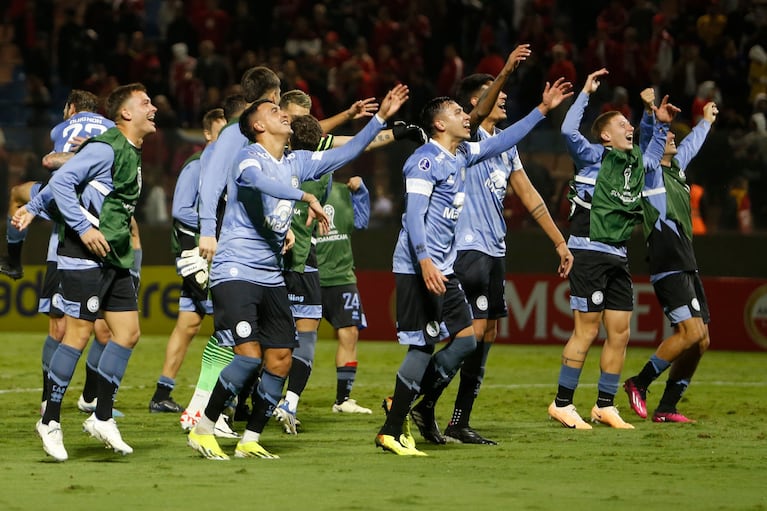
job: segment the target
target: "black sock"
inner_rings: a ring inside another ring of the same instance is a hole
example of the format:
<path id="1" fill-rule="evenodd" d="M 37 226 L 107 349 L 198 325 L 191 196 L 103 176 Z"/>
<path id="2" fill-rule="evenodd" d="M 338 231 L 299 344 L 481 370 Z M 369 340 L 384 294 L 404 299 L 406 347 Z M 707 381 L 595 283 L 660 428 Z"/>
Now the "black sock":
<path id="1" fill-rule="evenodd" d="M 10 242 L 7 243 L 8 251 L 8 255 L 9 261 L 11 265 L 16 267 L 21 266 L 21 256 L 23 241 L 22 241 L 12 243 Z"/>
<path id="2" fill-rule="evenodd" d="M 204 412 L 207 417 L 215 423 L 225 408 L 227 403 L 231 400 L 234 394 L 226 388 L 219 377 L 216 383 L 210 397 Z"/>
<path id="3" fill-rule="evenodd" d="M 465 359 L 460 372 L 460 380 L 452 417 L 449 423 L 450 426 L 468 426 L 474 403 L 479 393 L 480 388 L 484 371 L 484 362 L 487 356 L 487 352 L 492 344 L 479 341 L 474 352 Z"/>
<path id="4" fill-rule="evenodd" d="M 88 402 L 92 402 L 97 396 L 97 394 L 99 375 L 97 369 L 92 368 L 86 364 L 86 376 L 85 381 L 82 392 L 83 399 Z"/>
<path id="5" fill-rule="evenodd" d="M 603 391 L 598 391 L 598 397 L 596 403 L 597 407 L 602 408 L 609 407 L 614 405 L 614 395 Z"/>
<path id="6" fill-rule="evenodd" d="M 174 387 L 170 387 L 162 383 L 158 382 L 156 385 L 156 389 L 151 401 L 159 402 L 164 401 L 170 399 L 170 395 Z"/>
<path id="7" fill-rule="evenodd" d="M 633 378 L 635 384 L 642 389 L 646 390 L 649 386 L 658 376 L 657 370 L 651 361 L 648 361 L 644 366 L 638 375 Z"/>
<path id="8" fill-rule="evenodd" d="M 380 434 L 393 436 L 397 439 L 402 432 L 402 426 L 409 412 L 413 402 L 418 397 L 418 392 L 407 385 L 398 377 L 396 378 L 394 394 L 392 400 L 392 406 L 387 415 L 386 420 L 379 433 Z"/>
<path id="9" fill-rule="evenodd" d="M 247 405 L 248 398 L 250 397 L 252 404 L 255 400 L 256 383 L 258 380 L 260 371 L 260 367 L 259 370 L 255 371 L 249 376 L 244 385 L 237 398 L 237 403 L 235 411 L 235 415 L 237 415 L 241 418 L 248 415 L 250 412 Z"/>
<path id="10" fill-rule="evenodd" d="M 292 392 L 300 396 L 307 384 L 311 373 L 311 367 L 302 361 L 294 357 L 292 360 L 291 368 L 289 374 L 287 389 L 288 392 Z"/>
<path id="11" fill-rule="evenodd" d="M 560 407 L 564 407 L 569 405 L 573 403 L 573 400 L 575 389 L 570 389 L 559 384 L 557 394 L 555 398 L 555 406 Z"/>
<path id="12" fill-rule="evenodd" d="M 658 406 L 657 411 L 662 412 L 669 413 L 677 411 L 676 407 L 688 385 L 686 381 L 681 380 L 671 381 L 673 380 L 667 381 L 665 389 Z"/>
<path id="13" fill-rule="evenodd" d="M 336 368 L 337 376 L 336 404 L 340 404 L 349 399 L 355 378 L 357 369 L 356 364 L 352 366 L 344 366 Z"/>

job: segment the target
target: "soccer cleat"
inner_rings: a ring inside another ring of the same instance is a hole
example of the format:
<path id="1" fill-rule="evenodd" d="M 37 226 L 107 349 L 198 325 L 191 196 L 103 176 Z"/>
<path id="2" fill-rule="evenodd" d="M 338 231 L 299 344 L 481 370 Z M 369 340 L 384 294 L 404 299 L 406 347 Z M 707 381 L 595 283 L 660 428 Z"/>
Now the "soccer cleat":
<path id="1" fill-rule="evenodd" d="M 83 423 L 83 431 L 88 433 L 93 437 L 103 442 L 107 448 L 112 448 L 117 454 L 127 455 L 133 453 L 133 449 L 128 444 L 123 441 L 115 420 L 111 418 L 105 421 L 99 420 L 92 413 Z"/>
<path id="2" fill-rule="evenodd" d="M 169 399 L 158 401 L 150 400 L 149 407 L 150 413 L 179 413 L 183 411 L 183 408 L 179 404 L 174 401 L 172 397 L 167 398 Z"/>
<path id="3" fill-rule="evenodd" d="M 184 410 L 180 418 L 180 424 L 183 431 L 187 432 L 191 430 L 197 423 L 201 417 L 201 411 L 198 410 L 197 412 L 193 414 L 188 411 L 190 410 Z"/>
<path id="4" fill-rule="evenodd" d="M 557 407 L 554 401 L 548 406 L 548 413 L 551 419 L 558 420 L 565 428 L 588 430 L 592 429 L 592 426 L 585 422 L 577 412 L 575 406 L 572 404 L 562 407 Z"/>
<path id="5" fill-rule="evenodd" d="M 448 425 L 444 433 L 445 438 L 449 442 L 468 444 L 497 445 L 497 442 L 483 437 L 470 426 Z"/>
<path id="6" fill-rule="evenodd" d="M 194 449 L 205 458 L 211 460 L 229 460 L 229 456 L 221 450 L 221 449 L 213 434 L 200 434 L 196 433 L 196 428 L 194 428 L 188 433 L 187 444 L 188 446 Z"/>
<path id="7" fill-rule="evenodd" d="M 640 417 L 644 419 L 647 418 L 646 397 L 647 389 L 638 386 L 633 378 L 629 378 L 624 382 L 623 387 L 628 396 L 630 406 L 635 413 Z"/>
<path id="8" fill-rule="evenodd" d="M 14 280 L 21 279 L 24 275 L 22 266 L 11 262 L 9 257 L 5 256 L 0 256 L 0 274 L 4 274 Z"/>
<path id="9" fill-rule="evenodd" d="M 398 439 L 393 436 L 389 435 L 378 434 L 375 439 L 375 445 L 385 451 L 391 452 L 397 455 L 404 456 L 428 456 L 427 454 L 415 448 L 415 444 L 411 444 L 407 437 L 404 434 L 400 435 Z"/>
<path id="10" fill-rule="evenodd" d="M 214 436 L 221 438 L 231 438 L 235 439 L 240 438 L 239 434 L 233 430 L 227 421 L 227 417 L 223 414 L 221 414 L 215 424 L 214 429 Z"/>
<path id="11" fill-rule="evenodd" d="M 43 424 L 41 419 L 37 421 L 35 428 L 42 441 L 44 450 L 48 455 L 52 457 L 57 461 L 67 461 L 68 455 L 63 443 L 63 434 L 60 425 L 57 421 L 50 421 L 49 424 Z"/>
<path id="12" fill-rule="evenodd" d="M 356 400 L 352 399 L 347 399 L 340 404 L 333 404 L 332 409 L 333 413 L 345 413 L 368 414 L 372 414 L 372 410 L 361 406 L 357 404 Z"/>
<path id="13" fill-rule="evenodd" d="M 300 424 L 296 417 L 296 412 L 290 410 L 287 402 L 283 402 L 276 407 L 275 406 L 274 415 L 282 424 L 284 431 L 288 434 L 297 435 L 297 426 Z"/>
<path id="14" fill-rule="evenodd" d="M 265 459 L 279 459 L 279 456 L 273 454 L 264 449 L 257 441 L 245 442 L 247 443 L 240 442 L 239 441 L 235 449 L 235 457 L 241 458 L 254 457 Z"/>
<path id="15" fill-rule="evenodd" d="M 691 419 L 676 411 L 670 412 L 661 412 L 656 410 L 653 415 L 652 421 L 658 423 L 689 423 L 693 424 L 698 421 Z"/>
<path id="16" fill-rule="evenodd" d="M 402 426 L 402 433 L 406 438 L 409 445 L 415 446 L 415 440 L 412 434 L 411 430 L 410 421 L 410 417 L 406 416 Z M 389 411 L 391 408 L 392 401 L 392 397 L 390 396 L 384 399 L 382 403 L 382 407 L 386 415 L 388 416 Z"/>
<path id="17" fill-rule="evenodd" d="M 442 434 L 436 422 L 433 408 L 424 407 L 420 407 L 419 404 L 412 408 L 410 412 L 410 416 L 418 428 L 420 433 L 423 438 L 432 443 L 440 445 L 448 442 Z"/>
<path id="18" fill-rule="evenodd" d="M 97 398 L 95 398 L 89 402 L 85 400 L 82 394 L 78 398 L 77 406 L 80 411 L 91 414 L 95 412 L 97 402 Z M 124 417 L 124 413 L 118 410 L 113 408 L 112 413 L 112 418 L 119 418 Z"/>
<path id="19" fill-rule="evenodd" d="M 595 423 L 601 423 L 617 429 L 634 429 L 634 426 L 624 421 L 620 416 L 619 412 L 615 406 L 611 406 L 600 408 L 595 405 L 591 411 L 591 420 Z"/>

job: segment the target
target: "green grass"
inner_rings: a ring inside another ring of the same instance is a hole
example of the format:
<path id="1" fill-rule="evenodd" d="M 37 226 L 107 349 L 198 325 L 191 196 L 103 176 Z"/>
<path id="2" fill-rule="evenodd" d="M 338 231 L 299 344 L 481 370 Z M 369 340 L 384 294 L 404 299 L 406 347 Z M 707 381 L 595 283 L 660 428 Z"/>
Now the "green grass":
<path id="1" fill-rule="evenodd" d="M 41 335 L 0 333 L 0 403 L 2 432 L 0 446 L 0 510 L 244 509 L 345 510 L 517 509 L 548 510 L 681 508 L 701 510 L 767 510 L 767 493 L 764 489 L 764 464 L 767 459 L 767 402 L 763 398 L 767 384 L 767 353 L 708 352 L 680 408 L 700 422 L 694 425 L 656 424 L 635 418 L 621 390 L 617 403 L 636 430 L 620 431 L 598 426 L 592 431 L 569 431 L 546 419 L 546 407 L 555 393 L 561 347 L 497 346 L 492 349 L 487 376 L 471 423 L 485 435 L 499 441 L 499 446 L 430 445 L 421 440 L 418 446 L 430 455 L 426 458 L 400 458 L 374 449 L 373 438 L 384 417 L 379 405 L 382 397 L 390 393 L 404 350 L 393 342 L 364 343 L 359 347 L 360 370 L 354 393 L 360 404 L 374 408 L 373 416 L 339 416 L 330 412 L 335 390 L 332 341 L 320 341 L 315 370 L 298 412 L 305 428 L 298 437 L 285 436 L 275 424 L 269 424 L 262 438 L 264 446 L 281 456 L 280 460 L 233 459 L 227 463 L 203 460 L 186 446 L 175 415 L 149 414 L 147 408 L 163 359 L 165 338 L 146 335 L 137 347 L 119 393 L 117 407 L 127 414 L 119 423 L 124 439 L 136 450 L 132 456 L 120 457 L 80 431 L 83 416 L 74 407 L 83 379 L 82 361 L 65 400 L 62 421 L 70 461 L 56 464 L 46 457 L 33 428 L 39 405 Z M 181 371 L 174 397 L 185 405 L 196 382 L 204 339 L 197 339 Z M 599 349 L 595 347 L 584 371 L 575 404 L 586 416 L 595 399 Z M 649 350 L 629 347 L 625 375 L 639 370 L 649 355 Z M 443 426 L 452 410 L 455 383 L 446 393 L 437 412 Z M 662 393 L 662 381 L 652 387 L 648 405 L 652 409 Z M 222 448 L 232 453 L 236 440 L 222 440 Z"/>

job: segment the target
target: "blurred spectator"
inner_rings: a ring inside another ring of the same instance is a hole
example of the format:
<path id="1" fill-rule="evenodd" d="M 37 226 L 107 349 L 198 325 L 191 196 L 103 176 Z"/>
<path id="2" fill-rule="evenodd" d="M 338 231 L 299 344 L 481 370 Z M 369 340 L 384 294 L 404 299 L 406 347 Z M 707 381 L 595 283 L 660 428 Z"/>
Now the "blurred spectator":
<path id="1" fill-rule="evenodd" d="M 692 230 L 694 236 L 703 235 L 707 234 L 707 229 L 705 219 L 705 195 L 703 187 L 693 181 L 690 185 L 690 202 L 691 208 Z"/>
<path id="2" fill-rule="evenodd" d="M 463 60 L 458 54 L 454 45 L 449 43 L 444 50 L 444 55 L 443 64 L 436 81 L 437 94 L 440 96 L 451 96 L 455 93 L 458 84 L 464 76 L 464 64 Z"/>
<path id="3" fill-rule="evenodd" d="M 628 22 L 629 16 L 627 11 L 620 0 L 610 0 L 608 4 L 597 16 L 597 25 L 602 24 L 606 27 L 607 35 L 614 40 L 621 39 Z"/>
<path id="4" fill-rule="evenodd" d="M 748 54 L 750 61 L 748 72 L 748 80 L 750 87 L 749 100 L 754 101 L 758 94 L 767 92 L 767 53 L 762 46 L 757 44 L 750 48 Z"/>
<path id="5" fill-rule="evenodd" d="M 291 30 L 285 42 L 284 49 L 286 55 L 290 57 L 295 57 L 302 53 L 306 53 L 312 55 L 319 55 L 322 47 L 322 41 L 317 33 L 315 33 L 311 27 L 307 18 L 303 16 L 299 16 L 294 22 Z"/>
<path id="6" fill-rule="evenodd" d="M 629 104 L 629 93 L 627 89 L 621 86 L 617 86 L 613 90 L 612 100 L 603 104 L 601 110 L 602 113 L 610 111 L 618 111 L 628 120 L 633 123 L 633 119 L 634 117 L 633 112 Z"/>
<path id="7" fill-rule="evenodd" d="M 200 81 L 202 86 L 207 88 L 214 87 L 220 90 L 224 90 L 232 81 L 231 72 L 226 60 L 220 55 L 215 52 L 215 48 L 213 42 L 209 40 L 202 40 L 199 46 L 199 55 L 196 61 L 196 64 L 192 66 L 194 76 Z"/>
<path id="8" fill-rule="evenodd" d="M 702 83 L 698 86 L 697 93 L 692 103 L 690 114 L 692 125 L 695 125 L 703 116 L 703 107 L 708 103 L 712 101 L 718 104 L 722 104 L 722 98 L 718 88 L 714 81 L 709 80 Z"/>
<path id="9" fill-rule="evenodd" d="M 707 8 L 707 12 L 699 17 L 696 22 L 696 29 L 698 37 L 703 43 L 703 53 L 705 57 L 712 58 L 720 44 L 723 34 L 727 24 L 727 17 L 722 11 L 719 0 L 710 0 Z"/>
<path id="10" fill-rule="evenodd" d="M 220 8 L 218 0 L 204 0 L 202 7 L 192 12 L 192 23 L 195 29 L 197 37 L 199 41 L 208 40 L 212 41 L 217 52 L 222 52 L 226 50 L 225 42 L 229 32 L 229 28 L 231 20 L 229 14 L 224 10 Z M 250 37 L 258 37 L 254 35 Z"/>
<path id="11" fill-rule="evenodd" d="M 27 109 L 27 125 L 33 127 L 49 127 L 51 120 L 48 111 L 51 105 L 51 96 L 49 91 L 40 77 L 34 74 L 28 74 L 26 84 L 26 95 L 24 102 Z"/>
<path id="12" fill-rule="evenodd" d="M 671 80 L 674 61 L 675 40 L 668 31 L 668 19 L 664 14 L 658 13 L 652 19 L 652 26 L 650 38 L 650 48 L 648 65 L 650 69 L 656 71 L 660 83 L 665 84 Z"/>
<path id="13" fill-rule="evenodd" d="M 691 105 L 697 93 L 698 85 L 703 82 L 710 79 L 712 74 L 710 66 L 700 55 L 699 46 L 690 40 L 681 45 L 681 53 L 672 70 L 672 89 L 671 94 L 674 99 L 674 103 L 680 105 Z M 681 115 L 688 116 L 687 112 L 683 111 Z"/>

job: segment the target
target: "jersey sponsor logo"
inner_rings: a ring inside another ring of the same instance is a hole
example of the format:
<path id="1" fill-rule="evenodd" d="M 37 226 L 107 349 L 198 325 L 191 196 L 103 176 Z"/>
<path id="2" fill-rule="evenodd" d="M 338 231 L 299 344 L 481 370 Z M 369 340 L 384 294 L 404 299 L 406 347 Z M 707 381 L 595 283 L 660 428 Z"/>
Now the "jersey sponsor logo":
<path id="1" fill-rule="evenodd" d="M 249 336 L 252 332 L 252 328 L 249 322 L 245 321 L 241 321 L 236 324 L 235 329 L 237 336 L 241 338 L 245 338 Z"/>
<path id="2" fill-rule="evenodd" d="M 602 304 L 603 300 L 604 300 L 604 296 L 602 291 L 596 291 L 591 295 L 591 300 L 593 304 L 598 305 Z"/>
<path id="3" fill-rule="evenodd" d="M 305 297 L 302 295 L 295 294 L 291 293 L 288 293 L 288 297 L 290 302 L 293 303 L 302 303 L 305 301 Z"/>
<path id="4" fill-rule="evenodd" d="M 458 219 L 460 211 L 456 209 L 446 206 L 443 211 L 443 212 L 442 216 L 447 219 L 455 221 Z"/>
<path id="5" fill-rule="evenodd" d="M 417 165 L 420 170 L 425 171 L 425 172 L 430 170 L 431 164 L 430 160 L 427 158 L 422 158 L 418 163 Z"/>
<path id="6" fill-rule="evenodd" d="M 292 176 L 291 179 L 291 185 L 293 188 L 297 188 L 301 185 L 297 176 Z"/>
<path id="7" fill-rule="evenodd" d="M 481 311 L 486 311 L 488 308 L 488 300 L 486 296 L 484 295 L 480 295 L 476 300 L 476 307 Z"/>
<path id="8" fill-rule="evenodd" d="M 291 201 L 283 199 L 279 201 L 273 210 L 265 218 L 265 224 L 275 232 L 284 232 L 289 226 L 293 210 L 293 205 Z"/>
<path id="9" fill-rule="evenodd" d="M 494 169 L 489 175 L 488 179 L 486 179 L 484 184 L 488 188 L 490 192 L 494 194 L 499 201 L 503 200 L 506 194 L 506 175 L 501 169 Z"/>
<path id="10" fill-rule="evenodd" d="M 100 302 L 98 296 L 92 296 L 87 300 L 86 304 L 86 308 L 92 313 L 94 313 L 98 311 L 100 306 Z"/>
<path id="11" fill-rule="evenodd" d="M 428 336 L 432 337 L 436 337 L 438 336 L 440 332 L 439 323 L 436 321 L 432 321 L 428 322 L 425 329 Z"/>

